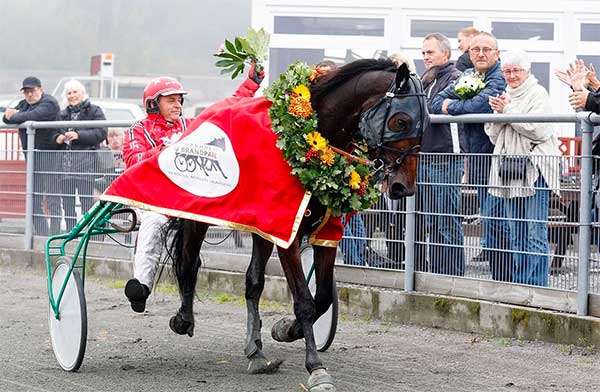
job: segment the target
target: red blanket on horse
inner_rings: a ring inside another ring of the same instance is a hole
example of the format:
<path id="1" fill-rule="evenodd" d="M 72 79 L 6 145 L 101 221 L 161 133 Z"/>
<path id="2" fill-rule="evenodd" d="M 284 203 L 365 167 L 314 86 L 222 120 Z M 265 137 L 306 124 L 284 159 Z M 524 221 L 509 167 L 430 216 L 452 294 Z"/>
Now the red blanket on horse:
<path id="1" fill-rule="evenodd" d="M 170 216 L 179 217 L 256 233 L 280 246 L 288 248 L 296 233 L 310 197 L 296 178 L 291 175 L 291 169 L 276 146 L 277 135 L 271 130 L 271 121 L 267 111 L 272 103 L 261 97 L 257 98 L 231 97 L 208 108 L 190 124 L 187 131 L 178 142 L 164 149 L 161 153 L 130 168 L 117 178 L 100 198 L 105 200 L 155 211 Z M 338 227 L 334 230 L 322 230 L 326 237 L 312 236 L 312 242 L 328 246 L 336 246 L 343 232 Z"/>

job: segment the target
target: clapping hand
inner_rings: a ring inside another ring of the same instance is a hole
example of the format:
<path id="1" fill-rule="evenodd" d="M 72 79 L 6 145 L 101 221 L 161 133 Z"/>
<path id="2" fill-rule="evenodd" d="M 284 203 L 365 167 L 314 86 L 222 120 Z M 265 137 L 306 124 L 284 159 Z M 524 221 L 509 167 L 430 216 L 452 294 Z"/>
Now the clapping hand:
<path id="1" fill-rule="evenodd" d="M 509 97 L 504 94 L 500 95 L 502 96 L 489 96 L 489 104 L 492 109 L 496 112 L 499 113 L 503 113 L 506 105 L 511 101 Z"/>
<path id="2" fill-rule="evenodd" d="M 563 82 L 571 87 L 575 91 L 581 91 L 587 88 L 588 86 L 596 89 L 600 88 L 600 81 L 598 81 L 593 65 L 591 63 L 589 68 L 585 66 L 584 60 L 578 59 L 574 63 L 570 63 L 568 69 L 564 71 L 560 70 L 555 70 L 555 75 Z"/>

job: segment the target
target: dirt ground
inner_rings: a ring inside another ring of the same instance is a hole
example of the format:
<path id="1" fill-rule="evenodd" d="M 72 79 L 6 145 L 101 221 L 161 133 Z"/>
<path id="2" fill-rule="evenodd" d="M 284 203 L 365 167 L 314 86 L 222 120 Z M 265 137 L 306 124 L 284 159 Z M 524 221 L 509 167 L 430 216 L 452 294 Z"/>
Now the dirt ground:
<path id="1" fill-rule="evenodd" d="M 80 372 L 70 374 L 60 369 L 54 357 L 47 326 L 47 308 L 46 277 L 38 271 L 0 264 L 0 391 L 302 391 L 300 383 L 306 383 L 308 377 L 304 367 L 304 342 L 287 344 L 274 342 L 270 336 L 270 328 L 285 312 L 285 307 L 268 303 L 263 310 L 263 336 L 266 355 L 286 360 L 278 373 L 271 375 L 247 375 L 243 348 L 245 332 L 245 307 L 242 299 L 216 294 L 200 294 L 201 302 L 196 303 L 196 333 L 193 338 L 177 336 L 168 329 L 168 321 L 180 303 L 172 288 L 164 286 L 152 297 L 145 315 L 131 312 L 122 290 L 123 282 L 88 279 L 86 285 L 89 330 L 86 355 Z M 600 357 L 593 348 L 529 342 L 411 326 L 385 324 L 342 316 L 333 346 L 320 356 L 336 381 L 338 391 L 600 391 Z"/>

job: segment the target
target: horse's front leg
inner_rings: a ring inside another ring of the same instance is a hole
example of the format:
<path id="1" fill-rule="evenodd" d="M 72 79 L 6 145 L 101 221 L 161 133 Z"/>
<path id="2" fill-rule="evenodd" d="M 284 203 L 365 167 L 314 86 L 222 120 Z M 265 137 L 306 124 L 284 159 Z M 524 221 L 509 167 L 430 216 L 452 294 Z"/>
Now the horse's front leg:
<path id="1" fill-rule="evenodd" d="M 294 302 L 294 311 L 296 319 L 289 324 L 290 328 L 286 330 L 291 341 L 304 336 L 306 353 L 305 362 L 305 366 L 310 374 L 308 382 L 308 387 L 311 392 L 335 391 L 333 378 L 327 373 L 321 361 L 317 350 L 313 332 L 313 325 L 316 315 L 316 310 L 315 303 L 308 287 L 301 264 L 299 241 L 295 241 L 288 250 L 278 247 L 278 251 L 280 259 Z M 275 335 L 278 333 L 277 326 L 274 326 L 272 332 L 274 338 L 278 340 Z"/>
<path id="2" fill-rule="evenodd" d="M 176 315 L 171 318 L 169 324 L 170 328 L 177 334 L 184 335 L 193 336 L 194 326 L 193 304 L 198 270 L 200 266 L 201 262 L 199 254 L 202 243 L 208 229 L 208 225 L 206 224 L 188 220 L 183 220 L 180 227 L 176 231 L 173 241 L 172 254 L 174 258 L 173 265 L 177 279 L 181 298 L 181 306 Z"/>
<path id="3" fill-rule="evenodd" d="M 264 239 L 253 233 L 253 244 L 252 257 L 246 273 L 246 290 L 245 294 L 247 309 L 247 325 L 245 353 L 248 359 L 248 366 L 247 371 L 252 374 L 265 373 L 272 373 L 277 371 L 282 362 L 281 360 L 271 361 L 265 356 L 262 350 L 261 328 L 262 324 L 259 312 L 259 302 L 264 288 L 265 278 L 265 268 L 273 249 L 273 243 Z"/>
<path id="4" fill-rule="evenodd" d="M 318 246 L 313 246 L 314 252 L 314 258 L 313 262 L 315 266 L 316 289 L 315 300 L 316 311 L 315 320 L 318 320 L 329 308 L 333 301 L 333 283 L 334 267 L 337 248 Z"/>

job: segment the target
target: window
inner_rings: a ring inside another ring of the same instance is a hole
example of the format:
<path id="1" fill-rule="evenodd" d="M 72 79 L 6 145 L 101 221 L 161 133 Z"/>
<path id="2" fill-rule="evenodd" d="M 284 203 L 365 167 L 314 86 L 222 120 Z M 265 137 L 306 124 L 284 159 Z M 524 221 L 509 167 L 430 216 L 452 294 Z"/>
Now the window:
<path id="1" fill-rule="evenodd" d="M 437 20 L 427 20 L 415 19 L 411 21 L 411 31 L 410 33 L 411 37 L 424 37 L 430 33 L 437 32 L 445 35 L 449 38 L 453 38 L 457 36 L 459 30 L 464 28 L 473 26 L 473 21 L 459 21 Z"/>
<path id="2" fill-rule="evenodd" d="M 531 72 L 538 80 L 540 85 L 542 85 L 549 92 L 550 78 L 550 64 L 546 62 L 531 62 Z"/>
<path id="3" fill-rule="evenodd" d="M 274 21 L 274 33 L 279 34 L 291 34 L 334 35 L 359 36 L 371 36 L 384 37 L 384 18 L 350 18 L 328 17 L 307 17 L 285 16 L 275 16 Z"/>
<path id="4" fill-rule="evenodd" d="M 419 75 L 423 75 L 425 68 L 424 61 L 421 59 L 415 59 L 414 61 L 416 68 L 416 73 Z"/>
<path id="5" fill-rule="evenodd" d="M 492 22 L 492 34 L 498 39 L 532 40 L 554 40 L 554 23 L 541 23 L 519 22 Z"/>
<path id="6" fill-rule="evenodd" d="M 592 23 L 581 23 L 580 40 L 583 41 L 600 41 L 600 24 Z"/>
<path id="7" fill-rule="evenodd" d="M 308 49 L 286 48 L 271 48 L 269 55 L 269 60 L 270 68 L 269 73 L 270 77 L 269 82 L 274 81 L 282 73 L 286 71 L 289 65 L 297 61 L 301 61 L 310 65 L 319 63 L 324 60 L 329 60 L 333 61 L 340 66 L 362 58 L 386 58 L 388 54 L 386 50 L 347 49 Z"/>
<path id="8" fill-rule="evenodd" d="M 304 49 L 282 48 L 271 48 L 269 55 L 269 67 L 270 65 L 269 74 L 270 78 L 269 83 L 271 83 L 278 78 L 280 74 L 286 71 L 289 65 L 297 61 L 301 61 L 310 64 L 316 64 L 323 60 L 325 51 L 324 49 Z"/>

